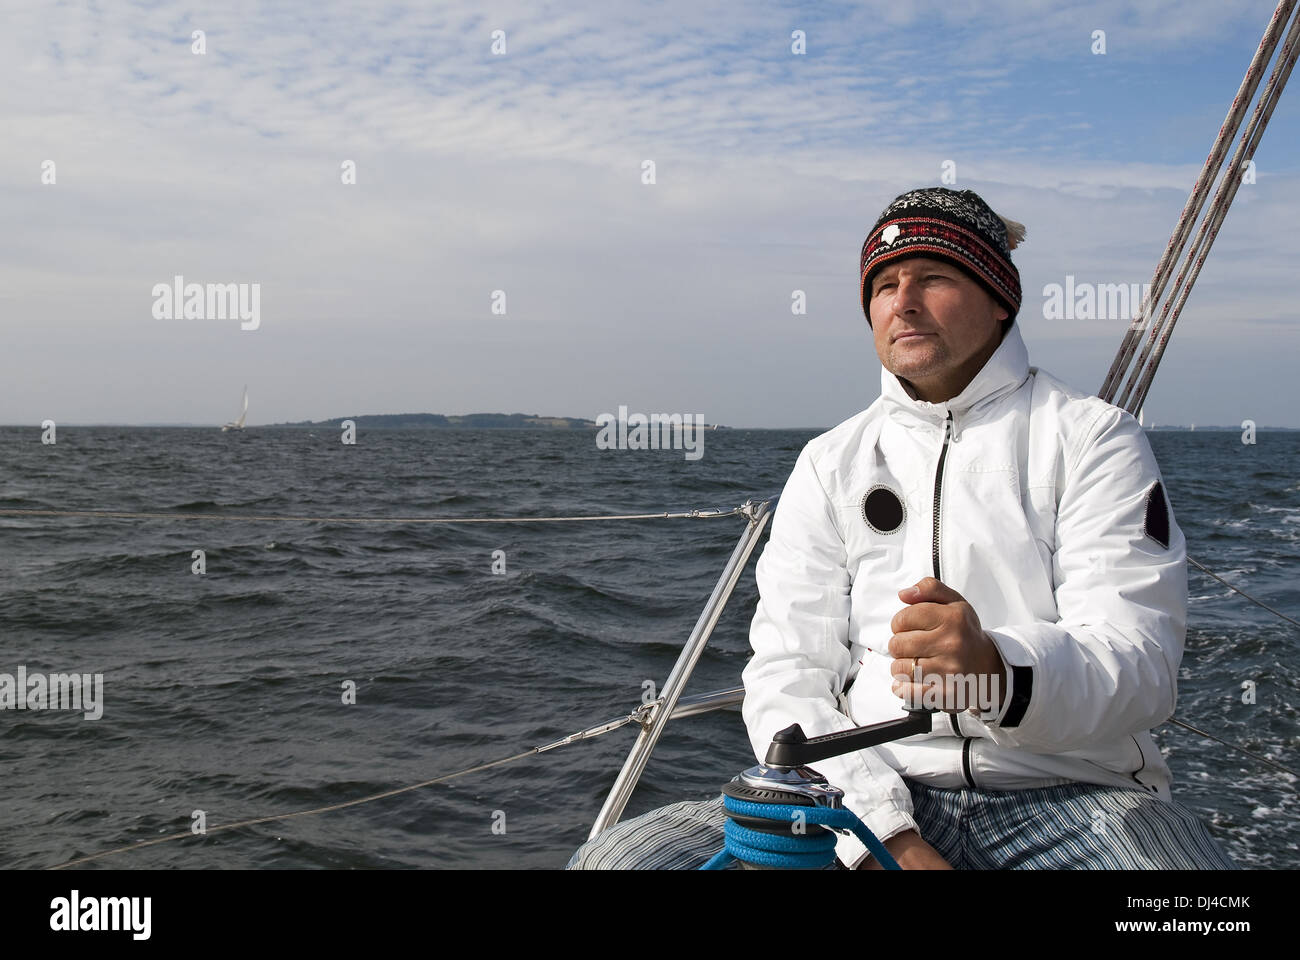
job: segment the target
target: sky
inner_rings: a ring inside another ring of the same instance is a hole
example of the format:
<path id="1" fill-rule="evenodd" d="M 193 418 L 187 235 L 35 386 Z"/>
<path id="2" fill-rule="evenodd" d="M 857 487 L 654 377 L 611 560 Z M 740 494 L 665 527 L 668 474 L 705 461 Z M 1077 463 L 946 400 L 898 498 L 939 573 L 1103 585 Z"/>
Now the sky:
<path id="1" fill-rule="evenodd" d="M 1034 363 L 1086 392 L 1098 391 L 1128 320 L 1059 318 L 1045 308 L 1050 284 L 1147 284 L 1273 11 L 1269 0 L 1117 2 L 710 3 L 441 3 L 437 4 L 0 2 L 0 319 L 0 423 L 221 423 L 236 417 L 247 384 L 250 425 L 361 414 L 507 412 L 594 418 L 605 412 L 679 413 L 737 427 L 827 427 L 854 415 L 879 396 L 880 368 L 858 300 L 859 249 L 883 206 L 902 191 L 952 179 L 1028 229 L 1014 256 L 1025 294 L 1018 322 Z M 1291 284 L 1300 247 L 1300 91 L 1284 94 L 1172 337 L 1146 406 L 1146 422 L 1300 426 L 1300 325 Z M 157 288 L 184 283 L 258 285 L 258 318 L 166 316 Z M 792 312 L 793 291 L 804 291 L 806 313 Z"/>

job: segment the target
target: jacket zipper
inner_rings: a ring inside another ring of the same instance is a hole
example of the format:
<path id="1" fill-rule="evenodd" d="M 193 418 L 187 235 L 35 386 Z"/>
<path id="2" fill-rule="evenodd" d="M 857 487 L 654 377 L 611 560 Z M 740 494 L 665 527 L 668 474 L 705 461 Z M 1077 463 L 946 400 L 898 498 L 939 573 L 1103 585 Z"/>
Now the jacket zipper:
<path id="1" fill-rule="evenodd" d="M 940 562 L 940 516 L 943 470 L 953 425 L 951 410 L 949 411 L 945 424 L 943 443 L 939 457 L 935 478 L 933 504 L 933 526 L 932 549 L 933 573 L 934 578 L 942 581 Z"/>
<path id="2" fill-rule="evenodd" d="M 953 415 L 949 410 L 945 423 L 944 436 L 935 476 L 933 504 L 933 526 L 932 549 L 933 576 L 938 580 L 942 580 L 940 558 L 940 518 L 943 470 L 953 428 Z M 962 752 L 962 773 L 969 787 L 975 787 L 970 760 L 971 738 L 967 737 L 964 741 Z M 956 714 L 949 713 L 950 724 L 956 736 L 962 736 Z"/>

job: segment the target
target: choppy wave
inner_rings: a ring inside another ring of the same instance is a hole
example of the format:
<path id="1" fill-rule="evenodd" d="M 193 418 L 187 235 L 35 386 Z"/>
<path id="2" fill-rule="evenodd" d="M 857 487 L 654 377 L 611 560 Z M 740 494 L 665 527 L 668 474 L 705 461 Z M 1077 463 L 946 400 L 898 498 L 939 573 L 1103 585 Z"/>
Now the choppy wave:
<path id="1" fill-rule="evenodd" d="M 195 809 L 214 824 L 346 801 L 504 756 L 626 712 L 666 676 L 741 531 L 734 519 L 538 525 L 404 526 L 216 520 L 234 513 L 353 516 L 587 514 L 726 506 L 779 491 L 810 431 L 716 431 L 699 462 L 670 451 L 602 452 L 583 431 L 369 431 L 344 459 L 336 437 L 297 431 L 103 430 L 61 430 L 56 452 L 25 431 L 1 431 L 10 454 L 0 468 L 0 501 L 5 507 L 156 510 L 215 514 L 211 520 L 0 519 L 0 608 L 6 639 L 1 667 L 104 672 L 105 716 L 96 723 L 61 714 L 0 714 L 0 755 L 12 770 L 0 823 L 0 864 L 31 868 L 188 828 Z M 353 809 L 142 849 L 101 863 L 103 867 L 560 867 L 588 830 L 632 739 L 628 730 L 522 762 Z M 1236 433 L 1150 434 L 1192 555 L 1229 580 L 1288 612 L 1300 612 L 1300 437 L 1268 433 L 1244 449 Z M 1289 628 L 1192 568 L 1192 608 L 1178 714 L 1190 722 L 1296 764 L 1297 637 Z M 1201 815 L 1240 863 L 1252 866 L 1300 866 L 1294 787 L 1282 775 L 1167 724 L 1156 733 L 1176 775 L 1175 798 Z M 740 718 L 728 711 L 676 723 L 656 753 L 628 815 L 677 799 L 708 796 L 752 760 Z M 748 655 L 747 631 L 756 599 L 751 562 L 691 683 L 693 692 L 734 685 Z M 206 573 L 192 573 L 194 550 L 205 551 Z M 1255 682 L 1255 704 L 1241 702 L 1245 680 Z M 492 832 L 496 811 L 505 811 L 506 833 Z M 355 685 L 356 704 L 344 704 L 344 683 Z"/>

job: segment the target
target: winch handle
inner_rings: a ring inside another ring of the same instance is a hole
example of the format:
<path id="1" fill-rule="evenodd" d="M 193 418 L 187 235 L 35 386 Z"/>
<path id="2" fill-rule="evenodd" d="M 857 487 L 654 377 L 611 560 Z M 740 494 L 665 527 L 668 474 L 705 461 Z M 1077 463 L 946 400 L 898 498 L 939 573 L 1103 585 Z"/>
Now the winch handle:
<path id="1" fill-rule="evenodd" d="M 796 723 L 776 733 L 769 747 L 764 762 L 767 767 L 790 768 L 806 766 L 815 762 L 917 734 L 930 732 L 932 725 L 931 715 L 936 711 L 931 708 L 908 709 L 908 716 L 811 738 L 806 737 L 800 725 Z"/>

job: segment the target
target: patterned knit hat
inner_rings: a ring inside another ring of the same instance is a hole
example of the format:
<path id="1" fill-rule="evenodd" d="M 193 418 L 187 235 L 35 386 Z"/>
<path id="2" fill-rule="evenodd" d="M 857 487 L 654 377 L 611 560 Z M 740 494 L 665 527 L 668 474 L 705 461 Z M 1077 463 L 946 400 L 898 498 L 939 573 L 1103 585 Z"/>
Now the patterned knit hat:
<path id="1" fill-rule="evenodd" d="M 1022 303 L 1019 272 L 1010 259 L 1010 253 L 1025 237 L 1025 226 L 994 213 L 981 197 L 971 190 L 956 191 L 941 187 L 926 187 L 901 194 L 884 209 L 863 245 L 860 264 L 862 308 L 870 325 L 869 303 L 871 278 L 888 264 L 911 257 L 927 257 L 948 263 L 964 271 L 983 286 L 1010 314 L 1003 324 L 1004 333 L 1014 320 Z"/>

